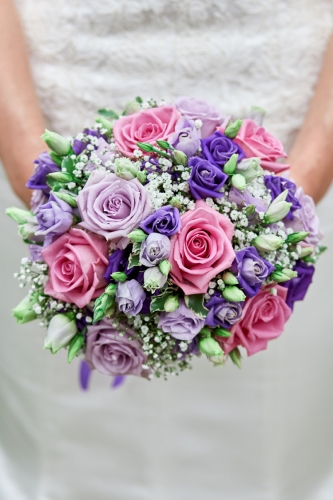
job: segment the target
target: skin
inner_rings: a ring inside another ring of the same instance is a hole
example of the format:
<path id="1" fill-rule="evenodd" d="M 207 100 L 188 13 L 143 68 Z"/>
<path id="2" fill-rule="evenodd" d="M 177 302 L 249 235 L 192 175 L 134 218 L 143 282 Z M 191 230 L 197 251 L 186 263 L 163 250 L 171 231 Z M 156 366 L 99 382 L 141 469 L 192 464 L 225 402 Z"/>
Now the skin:
<path id="1" fill-rule="evenodd" d="M 22 28 L 13 0 L 0 0 L 0 156 L 13 190 L 24 203 L 29 205 L 31 193 L 25 186 L 33 168 L 33 161 L 46 147 L 40 137 L 45 128 L 44 121 L 35 91 L 29 66 L 27 48 Z M 321 199 L 329 187 L 333 179 L 333 34 L 328 44 L 316 88 L 303 124 L 294 144 L 288 161 L 291 165 L 291 177 L 317 202 Z"/>

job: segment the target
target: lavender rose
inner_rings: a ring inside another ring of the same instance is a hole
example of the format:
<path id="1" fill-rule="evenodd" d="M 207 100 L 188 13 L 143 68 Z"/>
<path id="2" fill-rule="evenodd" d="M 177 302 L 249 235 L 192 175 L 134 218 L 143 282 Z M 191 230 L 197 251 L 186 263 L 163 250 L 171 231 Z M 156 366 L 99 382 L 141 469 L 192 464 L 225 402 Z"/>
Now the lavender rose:
<path id="1" fill-rule="evenodd" d="M 40 207 L 36 217 L 39 225 L 35 234 L 45 236 L 44 247 L 48 246 L 52 241 L 55 236 L 59 236 L 65 233 L 71 226 L 73 222 L 73 218 L 72 209 L 70 205 L 56 197 L 56 196 L 52 191 L 48 202 Z"/>
<path id="2" fill-rule="evenodd" d="M 42 190 L 36 189 L 38 190 L 33 190 L 31 199 L 30 203 L 31 211 L 33 214 L 37 214 L 38 211 L 40 206 L 46 204 L 49 198 L 49 195 L 44 193 Z"/>
<path id="3" fill-rule="evenodd" d="M 215 131 L 216 127 L 222 123 L 222 117 L 219 109 L 214 106 L 207 101 L 198 99 L 191 97 L 182 96 L 176 99 L 175 104 L 176 107 L 181 114 L 189 119 L 194 120 L 198 119 L 202 121 L 201 134 L 203 138 L 207 137 Z"/>
<path id="4" fill-rule="evenodd" d="M 43 247 L 33 244 L 29 244 L 28 246 L 30 258 L 31 261 L 36 262 L 41 262 L 44 260 L 41 253 Z"/>
<path id="5" fill-rule="evenodd" d="M 149 216 L 140 224 L 140 228 L 144 231 L 149 234 L 155 232 L 166 235 L 166 236 L 170 237 L 179 231 L 181 227 L 181 223 L 179 211 L 177 208 L 168 205 L 163 207 L 162 207 L 155 212 Z"/>
<path id="6" fill-rule="evenodd" d="M 86 339 L 87 343 L 86 352 L 86 360 L 90 368 L 105 374 L 115 376 L 124 375 L 148 376 L 148 371 L 142 365 L 148 360 L 143 351 L 140 343 L 136 338 L 136 333 L 125 325 L 120 323 L 117 329 L 113 324 L 113 320 L 108 320 L 104 319 L 95 325 L 88 326 Z"/>
<path id="7" fill-rule="evenodd" d="M 220 168 L 206 160 L 204 160 L 198 157 L 189 158 L 188 165 L 192 168 L 190 177 L 188 181 L 192 195 L 197 200 L 209 197 L 220 198 L 224 196 L 220 191 L 228 177 Z"/>
<path id="8" fill-rule="evenodd" d="M 286 301 L 287 305 L 293 310 L 295 302 L 303 300 L 312 281 L 315 269 L 313 265 L 309 265 L 299 260 L 296 264 L 293 269 L 298 272 L 298 276 L 284 283 L 283 286 L 287 288 L 288 290 Z"/>
<path id="9" fill-rule="evenodd" d="M 266 279 L 274 270 L 274 266 L 260 256 L 255 247 L 251 246 L 237 252 L 236 253 L 236 257 L 231 267 L 232 272 L 236 274 L 237 272 L 237 278 L 239 282 L 240 286 L 248 297 L 252 297 L 258 293 L 262 284 Z"/>
<path id="10" fill-rule="evenodd" d="M 238 144 L 234 142 L 219 131 L 218 131 L 213 134 L 205 139 L 201 140 L 202 150 L 202 157 L 207 160 L 211 163 L 221 168 L 225 165 L 226 162 L 230 159 L 233 154 L 238 154 L 238 162 L 245 158 L 245 154 Z"/>
<path id="11" fill-rule="evenodd" d="M 269 190 L 273 200 L 280 195 L 283 191 L 288 190 L 288 194 L 285 201 L 292 204 L 289 212 L 286 216 L 286 219 L 293 220 L 293 212 L 301 208 L 301 204 L 298 199 L 296 193 L 296 185 L 291 181 L 285 178 L 277 176 L 268 175 L 264 177 L 265 186 Z"/>
<path id="12" fill-rule="evenodd" d="M 143 304 L 146 298 L 146 293 L 138 282 L 134 279 L 120 283 L 119 283 L 117 288 L 116 295 L 116 301 L 118 305 L 120 311 L 131 316 L 136 316 L 142 310 Z"/>
<path id="13" fill-rule="evenodd" d="M 82 220 L 80 224 L 82 227 L 100 235 L 104 236 L 107 240 L 111 241 L 120 248 L 125 248 L 129 241 L 126 236 L 135 228 L 139 226 L 140 222 L 150 214 L 151 210 L 151 204 L 148 192 L 144 187 L 137 179 L 129 180 L 128 181 L 120 178 L 114 174 L 96 170 L 91 173 L 87 183 L 77 197 L 77 202 Z"/>
<path id="14" fill-rule="evenodd" d="M 214 294 L 210 299 L 205 305 L 209 312 L 206 317 L 205 322 L 206 325 L 214 327 L 219 326 L 228 329 L 240 319 L 242 314 L 242 303 L 238 302 L 229 302 L 218 294 Z"/>
<path id="15" fill-rule="evenodd" d="M 296 197 L 298 198 L 301 205 L 300 209 L 294 212 L 294 217 L 296 224 L 299 219 L 302 226 L 302 229 L 295 229 L 295 231 L 302 230 L 308 231 L 310 233 L 305 240 L 308 243 L 312 245 L 317 246 L 322 236 L 320 229 L 320 222 L 318 217 L 316 213 L 315 205 L 313 200 L 310 196 L 305 194 L 302 187 L 298 187 L 296 193 Z"/>
<path id="16" fill-rule="evenodd" d="M 152 267 L 156 266 L 163 260 L 169 259 L 170 251 L 171 246 L 169 238 L 167 236 L 157 233 L 151 233 L 146 240 L 142 242 L 141 246 L 140 255 L 140 263 L 147 267 Z"/>
<path id="17" fill-rule="evenodd" d="M 197 317 L 195 313 L 186 306 L 184 300 L 180 300 L 180 307 L 174 311 L 169 313 L 165 312 L 161 313 L 158 326 L 163 332 L 168 333 L 175 338 L 181 340 L 192 340 L 200 331 L 204 327 L 205 319 Z"/>
<path id="18" fill-rule="evenodd" d="M 50 188 L 46 182 L 46 178 L 49 173 L 57 172 L 61 170 L 58 165 L 54 163 L 51 157 L 48 152 L 42 152 L 34 162 L 35 164 L 35 168 L 33 173 L 26 185 L 29 189 L 43 190 L 46 194 L 50 192 Z"/>
<path id="19" fill-rule="evenodd" d="M 175 132 L 169 137 L 168 141 L 174 148 L 183 152 L 189 157 L 194 155 L 198 150 L 200 146 L 200 138 L 201 134 L 197 129 L 193 120 L 190 120 L 182 116 L 178 121 L 175 128 Z"/>

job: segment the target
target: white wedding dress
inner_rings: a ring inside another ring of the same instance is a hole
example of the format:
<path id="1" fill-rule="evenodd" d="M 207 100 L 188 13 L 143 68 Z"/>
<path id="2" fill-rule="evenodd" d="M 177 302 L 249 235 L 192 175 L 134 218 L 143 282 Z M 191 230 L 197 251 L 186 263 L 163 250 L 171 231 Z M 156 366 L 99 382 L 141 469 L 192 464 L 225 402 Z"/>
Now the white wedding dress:
<path id="1" fill-rule="evenodd" d="M 320 260 L 313 285 L 305 301 L 296 305 L 294 314 L 281 338 L 270 343 L 268 350 L 244 360 L 241 372 L 229 362 L 224 369 L 214 368 L 203 359 L 197 360 L 193 370 L 167 382 L 159 380 L 149 382 L 129 377 L 122 387 L 111 390 L 109 378 L 94 372 L 89 392 L 82 392 L 77 384 L 79 360 L 67 365 L 65 352 L 53 356 L 42 348 L 45 333 L 36 322 L 17 327 L 9 311 L 25 293 L 12 278 L 26 250 L 16 234 L 15 223 L 1 215 L 1 265 L 0 432 L 0 500 L 331 500 L 333 496 L 333 398 L 332 391 L 333 369 L 332 304 L 333 195 L 332 191 L 319 206 L 329 251 Z M 136 96 L 171 99 L 186 94 L 205 98 L 220 106 L 225 114 L 245 115 L 253 103 L 268 110 L 266 126 L 289 146 L 303 120 L 321 65 L 324 49 L 333 26 L 333 2 L 329 0 L 83 0 L 17 0 L 30 50 L 32 67 L 38 93 L 49 127 L 63 134 L 74 134 L 92 121 L 96 110 L 101 107 L 120 109 L 127 100 Z M 17 203 L 3 177 L 0 182 L 2 215 L 6 206 Z"/>

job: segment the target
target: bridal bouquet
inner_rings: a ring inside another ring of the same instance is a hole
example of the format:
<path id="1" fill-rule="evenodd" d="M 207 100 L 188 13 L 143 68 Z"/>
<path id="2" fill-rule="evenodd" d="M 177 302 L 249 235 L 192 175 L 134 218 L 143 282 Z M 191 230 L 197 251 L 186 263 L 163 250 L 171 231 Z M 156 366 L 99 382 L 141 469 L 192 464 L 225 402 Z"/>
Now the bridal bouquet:
<path id="1" fill-rule="evenodd" d="M 318 245 L 320 236 L 313 200 L 283 174 L 289 167 L 278 160 L 286 157 L 282 144 L 262 126 L 263 111 L 253 107 L 250 118 L 242 119 L 222 118 L 218 109 L 206 101 L 181 96 L 172 104 L 139 98 L 127 104 L 121 116 L 111 110 L 101 109 L 94 125 L 69 140 L 47 130 L 43 137 L 50 150 L 37 158 L 28 186 L 33 190 L 31 212 L 12 207 L 6 211 L 19 225 L 19 233 L 28 245 L 29 257 L 22 259 L 20 272 L 16 275 L 21 287 L 29 285 L 29 295 L 12 311 L 18 322 L 23 323 L 38 318 L 47 331 L 44 347 L 54 353 L 63 348 L 67 349 L 69 363 L 77 354 L 84 358 L 86 367 L 117 377 L 130 374 L 148 378 L 174 375 L 190 367 L 194 356 L 204 355 L 215 365 L 222 364 L 229 358 L 239 367 L 243 348 L 250 355 L 267 348 L 268 342 L 281 334 L 297 299 L 302 301 L 312 280 L 315 263 L 323 248 Z"/>

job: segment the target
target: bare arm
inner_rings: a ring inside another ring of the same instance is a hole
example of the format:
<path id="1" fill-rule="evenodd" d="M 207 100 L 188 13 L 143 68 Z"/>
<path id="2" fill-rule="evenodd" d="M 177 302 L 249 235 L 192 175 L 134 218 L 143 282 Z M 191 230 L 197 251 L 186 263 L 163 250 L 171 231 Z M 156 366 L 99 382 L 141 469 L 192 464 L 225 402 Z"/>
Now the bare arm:
<path id="1" fill-rule="evenodd" d="M 38 154 L 46 149 L 44 144 L 40 137 L 44 130 L 44 122 L 35 92 L 29 67 L 27 49 L 21 25 L 13 0 L 0 0 L 0 156 L 10 182 L 16 194 L 28 205 L 32 193 L 24 185 L 31 174 L 34 160 Z"/>
<path id="2" fill-rule="evenodd" d="M 321 72 L 317 84 L 315 92 L 310 104 L 305 120 L 293 146 L 289 159 L 291 166 L 291 177 L 295 180 L 297 184 L 303 186 L 306 193 L 311 195 L 317 203 L 320 200 L 328 189 L 333 179 L 333 34 L 329 41 L 324 58 Z"/>

